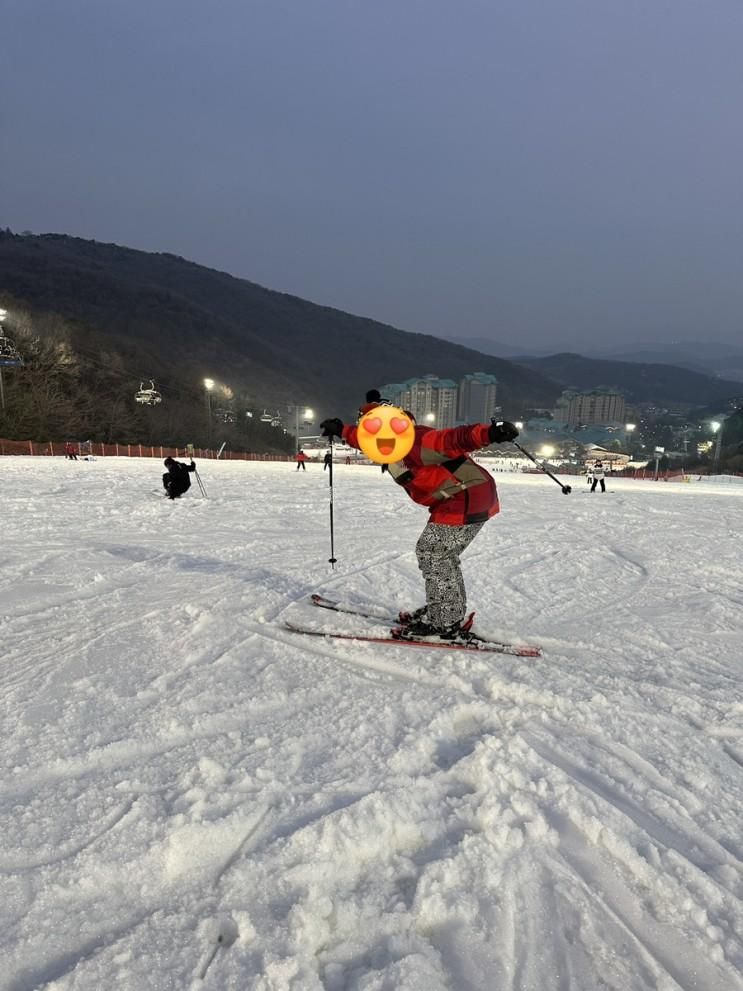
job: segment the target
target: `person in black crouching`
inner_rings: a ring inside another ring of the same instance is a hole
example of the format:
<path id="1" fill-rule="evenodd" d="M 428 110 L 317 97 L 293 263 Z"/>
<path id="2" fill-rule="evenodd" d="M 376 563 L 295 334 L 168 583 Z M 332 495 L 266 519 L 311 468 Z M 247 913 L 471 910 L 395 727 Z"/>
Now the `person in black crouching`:
<path id="1" fill-rule="evenodd" d="M 163 485 L 167 494 L 170 499 L 175 499 L 179 497 L 189 489 L 191 484 L 189 473 L 194 472 L 196 468 L 193 458 L 189 464 L 177 461 L 170 456 L 163 461 L 167 470 L 163 476 Z"/>

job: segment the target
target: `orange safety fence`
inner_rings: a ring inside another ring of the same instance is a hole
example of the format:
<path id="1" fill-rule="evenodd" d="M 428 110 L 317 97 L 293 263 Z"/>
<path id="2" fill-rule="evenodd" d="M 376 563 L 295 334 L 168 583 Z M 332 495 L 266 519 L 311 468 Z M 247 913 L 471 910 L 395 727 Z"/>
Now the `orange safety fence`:
<path id="1" fill-rule="evenodd" d="M 189 458 L 192 452 L 185 448 L 156 445 L 87 442 L 72 442 L 71 447 L 77 457 L 142 457 L 163 459 L 167 456 Z M 0 438 L 0 455 L 65 456 L 66 444 L 62 442 L 15 441 Z M 247 452 L 225 451 L 221 453 L 211 449 L 193 448 L 193 458 L 205 459 L 288 462 L 295 462 L 296 454 L 271 454 Z M 641 469 L 622 469 L 607 474 L 608 478 L 632 478 L 640 480 L 667 481 L 681 481 L 689 474 L 675 469 L 660 469 L 657 475 L 652 467 Z M 566 474 L 578 474 L 580 469 L 576 467 L 571 472 L 566 465 L 559 469 Z M 540 473 L 538 468 L 528 468 L 527 473 Z M 321 461 L 319 455 L 307 459 L 314 462 Z M 741 473 L 728 472 L 732 475 L 741 475 Z"/>
<path id="2" fill-rule="evenodd" d="M 142 457 L 163 459 L 168 456 L 189 458 L 192 452 L 188 449 L 159 445 L 127 444 L 107 444 L 100 442 L 75 442 L 70 446 L 76 457 Z M 0 456 L 10 455 L 43 456 L 66 456 L 66 444 L 61 442 L 15 441 L 0 438 Z M 294 455 L 270 454 L 224 451 L 219 456 L 219 460 L 280 461 L 295 461 Z M 219 452 L 209 449 L 193 448 L 193 457 L 203 459 L 216 459 Z"/>

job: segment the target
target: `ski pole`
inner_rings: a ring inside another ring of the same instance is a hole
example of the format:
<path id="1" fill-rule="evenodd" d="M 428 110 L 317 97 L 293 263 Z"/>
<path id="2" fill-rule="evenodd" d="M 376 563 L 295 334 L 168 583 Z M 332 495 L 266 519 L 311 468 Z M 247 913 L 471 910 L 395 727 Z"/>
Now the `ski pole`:
<path id="1" fill-rule="evenodd" d="M 329 482 L 330 496 L 329 500 L 330 522 L 330 533 L 331 555 L 329 562 L 333 570 L 337 560 L 334 553 L 334 523 L 333 500 L 333 438 L 331 434 L 329 439 L 330 451 L 331 456 L 329 464 Z"/>
<path id="2" fill-rule="evenodd" d="M 194 473 L 202 495 L 205 499 L 207 496 L 206 491 L 203 483 L 197 469 L 194 469 Z"/>
<path id="3" fill-rule="evenodd" d="M 533 455 L 526 450 L 519 444 L 515 441 L 512 441 L 513 445 L 535 464 L 543 472 L 547 475 L 561 487 L 563 494 L 570 494 L 572 490 L 571 486 L 562 484 L 559 479 L 541 464 L 537 460 Z"/>

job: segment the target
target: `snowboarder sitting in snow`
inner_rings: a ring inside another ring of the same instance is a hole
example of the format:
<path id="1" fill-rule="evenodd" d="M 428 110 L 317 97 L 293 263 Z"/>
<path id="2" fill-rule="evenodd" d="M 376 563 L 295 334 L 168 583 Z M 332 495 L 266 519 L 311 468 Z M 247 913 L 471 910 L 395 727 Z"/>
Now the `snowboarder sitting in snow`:
<path id="1" fill-rule="evenodd" d="M 467 454 L 490 444 L 512 441 L 518 436 L 518 429 L 510 422 L 494 420 L 488 424 L 482 423 L 438 430 L 416 424 L 414 445 L 403 461 L 389 465 L 389 473 L 414 501 L 429 508 L 430 518 L 417 542 L 416 557 L 425 583 L 426 605 L 408 614 L 401 614 L 402 637 L 416 638 L 433 636 L 448 640 L 468 640 L 472 616 L 465 622 L 466 596 L 460 565 L 460 556 L 490 517 L 500 511 L 495 483 L 490 473 L 475 463 Z M 358 448 L 357 427 L 343 424 L 340 419 L 331 418 L 320 424 L 323 437 L 340 436 L 351 446 Z M 359 409 L 359 419 L 379 405 L 394 405 L 381 398 L 377 389 L 366 393 L 367 403 Z M 406 413 L 415 424 L 414 416 Z"/>
<path id="2" fill-rule="evenodd" d="M 167 494 L 170 499 L 175 499 L 179 497 L 189 489 L 191 484 L 189 473 L 194 472 L 196 468 L 193 458 L 189 464 L 177 461 L 171 457 L 164 459 L 164 464 L 167 470 L 162 478 L 164 487 Z"/>

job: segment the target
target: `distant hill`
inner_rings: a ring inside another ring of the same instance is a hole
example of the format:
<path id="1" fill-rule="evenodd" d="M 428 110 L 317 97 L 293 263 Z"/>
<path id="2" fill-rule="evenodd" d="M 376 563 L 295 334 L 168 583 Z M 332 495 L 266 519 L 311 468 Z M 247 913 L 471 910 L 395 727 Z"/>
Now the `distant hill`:
<path id="1" fill-rule="evenodd" d="M 655 350 L 619 352 L 610 354 L 588 353 L 583 356 L 594 360 L 631 363 L 671 365 L 675 367 L 688 369 L 706 375 L 712 374 L 714 370 L 687 353 L 676 353 L 672 355 L 662 349 Z"/>
<path id="2" fill-rule="evenodd" d="M 665 364 L 630 362 L 591 358 L 571 353 L 563 353 L 546 357 L 521 359 L 522 364 L 562 384 L 565 388 L 590 389 L 599 385 L 614 386 L 624 393 L 628 401 L 636 403 L 681 404 L 702 406 L 743 394 L 743 383 L 732 380 L 725 380 L 689 369 Z"/>
<path id="3" fill-rule="evenodd" d="M 444 338 L 451 342 L 477 351 L 481 353 L 511 359 L 524 355 L 535 356 L 550 353 L 544 349 L 524 351 L 523 347 L 505 343 L 485 337 L 478 336 L 460 338 L 450 337 Z"/>
<path id="4" fill-rule="evenodd" d="M 586 352 L 586 356 L 603 360 L 664 364 L 690 369 L 730 380 L 743 382 L 743 348 L 715 342 L 689 342 L 647 343 L 609 351 Z"/>
<path id="5" fill-rule="evenodd" d="M 202 402 L 201 382 L 207 376 L 222 382 L 260 408 L 276 409 L 290 401 L 311 405 L 322 415 L 351 416 L 367 388 L 427 373 L 454 378 L 475 370 L 494 374 L 500 382 L 500 399 L 506 411 L 514 417 L 527 405 L 551 405 L 560 389 L 540 372 L 424 334 L 409 333 L 376 321 L 315 304 L 190 262 L 172 254 L 152 253 L 57 234 L 21 235 L 0 231 L 0 305 L 25 307 L 35 314 L 59 314 L 87 348 L 111 353 L 127 378 L 128 402 L 132 383 L 153 377 L 167 402 Z"/>

